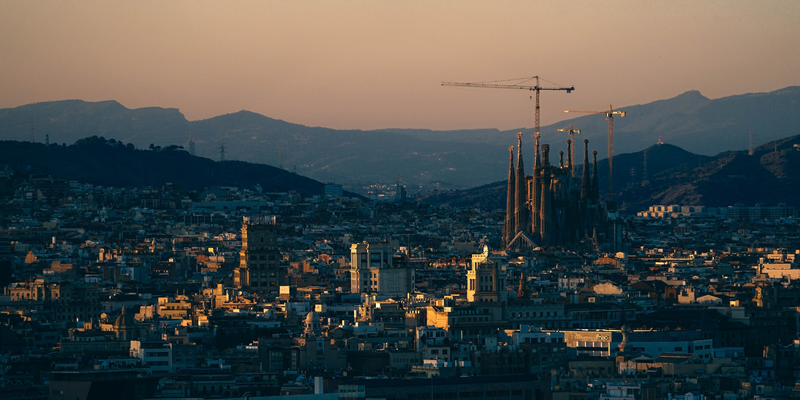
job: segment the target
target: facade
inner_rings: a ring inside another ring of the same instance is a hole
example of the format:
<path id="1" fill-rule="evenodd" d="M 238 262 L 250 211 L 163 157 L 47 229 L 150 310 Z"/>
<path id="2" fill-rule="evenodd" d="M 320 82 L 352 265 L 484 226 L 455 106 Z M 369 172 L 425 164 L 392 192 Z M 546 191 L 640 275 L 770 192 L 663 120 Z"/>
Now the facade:
<path id="1" fill-rule="evenodd" d="M 254 221 L 246 220 L 242 227 L 242 247 L 240 253 L 240 266 L 234 272 L 234 282 L 236 287 L 249 289 L 252 291 L 264 293 L 275 296 L 279 295 L 280 287 L 285 279 L 285 270 L 279 267 L 281 255 L 277 245 L 277 229 L 274 224 L 261 221 Z"/>
<path id="2" fill-rule="evenodd" d="M 4 288 L 4 292 L 11 302 L 7 307 L 11 310 L 35 310 L 40 315 L 48 318 L 48 320 L 63 323 L 78 321 L 88 321 L 99 318 L 102 311 L 99 299 L 97 285 L 78 282 L 63 282 L 48 278 L 39 278 L 34 280 L 13 283 Z"/>
<path id="3" fill-rule="evenodd" d="M 477 306 L 428 306 L 426 310 L 427 320 L 426 326 L 440 328 L 446 331 L 450 340 L 458 340 L 479 342 L 482 338 L 495 337 L 499 334 L 501 328 L 506 326 L 507 322 L 502 319 L 502 306 L 478 307 Z"/>
<path id="4" fill-rule="evenodd" d="M 369 243 L 365 241 L 351 246 L 350 293 L 373 294 L 383 297 L 404 297 L 414 290 L 414 269 L 402 262 L 395 262 L 394 255 L 394 247 L 387 243 Z"/>
<path id="5" fill-rule="evenodd" d="M 488 246 L 484 246 L 482 253 L 472 255 L 470 267 L 467 273 L 467 299 L 471 302 L 490 302 L 495 303 L 507 301 L 506 279 L 505 275 L 501 269 L 500 259 L 490 254 Z"/>
<path id="6" fill-rule="evenodd" d="M 139 359 L 143 368 L 147 368 L 152 373 L 173 373 L 173 359 L 172 344 L 164 341 L 143 341 L 133 340 L 131 342 L 130 353 L 131 357 Z"/>
<path id="7" fill-rule="evenodd" d="M 576 356 L 607 357 L 617 356 L 624 346 L 626 351 L 637 352 L 652 357 L 658 357 L 664 354 L 692 354 L 701 362 L 706 363 L 712 360 L 713 352 L 713 340 L 695 331 L 678 331 L 672 332 L 650 331 L 637 331 L 631 332 L 616 330 L 570 330 L 562 332 L 566 345 Z"/>
<path id="8" fill-rule="evenodd" d="M 323 198 L 334 197 L 339 197 L 339 198 L 343 197 L 343 186 L 340 184 L 336 184 L 331 182 L 324 185 L 323 192 Z"/>

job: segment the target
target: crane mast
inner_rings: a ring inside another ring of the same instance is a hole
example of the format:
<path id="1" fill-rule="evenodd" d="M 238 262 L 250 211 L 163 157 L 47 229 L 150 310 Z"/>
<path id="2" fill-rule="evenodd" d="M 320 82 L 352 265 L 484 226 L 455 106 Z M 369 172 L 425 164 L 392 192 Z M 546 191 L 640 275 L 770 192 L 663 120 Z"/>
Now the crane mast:
<path id="1" fill-rule="evenodd" d="M 608 121 L 609 128 L 608 141 L 608 151 L 609 173 L 608 203 L 612 203 L 614 194 L 613 189 L 613 120 L 615 114 L 625 118 L 626 112 L 621 110 L 614 110 L 610 104 L 608 111 L 588 111 L 568 110 L 564 110 L 565 113 L 603 114 L 605 114 Z"/>
<path id="2" fill-rule="evenodd" d="M 466 87 L 481 88 L 504 89 L 513 89 L 535 91 L 535 117 L 534 134 L 538 139 L 540 131 L 540 104 L 539 99 L 541 90 L 563 90 L 569 93 L 574 90 L 574 86 L 566 87 L 543 87 L 539 85 L 539 79 L 538 75 L 533 77 L 525 78 L 520 79 L 530 80 L 533 79 L 537 82 L 534 86 L 524 85 L 500 84 L 488 82 L 482 83 L 445 82 L 442 82 L 441 86 L 449 86 Z"/>

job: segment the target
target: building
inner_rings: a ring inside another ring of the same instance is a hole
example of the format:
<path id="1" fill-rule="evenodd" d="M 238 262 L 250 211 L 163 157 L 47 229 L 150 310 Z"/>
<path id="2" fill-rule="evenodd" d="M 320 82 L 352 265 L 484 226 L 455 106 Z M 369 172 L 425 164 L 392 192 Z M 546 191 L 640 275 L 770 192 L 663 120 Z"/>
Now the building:
<path id="1" fill-rule="evenodd" d="M 101 306 L 96 285 L 78 282 L 62 281 L 49 278 L 39 278 L 21 282 L 14 282 L 4 288 L 4 292 L 11 302 L 9 309 L 19 310 L 22 314 L 35 310 L 38 320 L 45 322 L 64 323 L 77 321 L 87 321 L 100 318 Z"/>
<path id="2" fill-rule="evenodd" d="M 449 339 L 478 342 L 485 338 L 496 338 L 502 328 L 507 327 L 507 321 L 502 320 L 502 306 L 484 307 L 483 304 L 473 303 L 473 306 L 437 306 L 431 305 L 426 308 L 427 326 L 440 328 L 447 332 Z"/>
<path id="3" fill-rule="evenodd" d="M 326 198 L 331 197 L 335 198 L 339 198 L 343 197 L 343 186 L 340 184 L 336 184 L 332 182 L 328 182 L 330 183 L 325 184 L 323 188 L 323 197 Z"/>
<path id="4" fill-rule="evenodd" d="M 387 243 L 370 243 L 366 242 L 351 245 L 351 264 L 350 275 L 351 293 L 368 294 L 374 294 L 380 297 L 404 297 L 414 290 L 414 269 L 401 260 L 394 257 L 394 247 Z"/>
<path id="5" fill-rule="evenodd" d="M 472 255 L 470 267 L 467 273 L 467 299 L 471 302 L 490 302 L 494 303 L 505 302 L 507 299 L 506 280 L 505 275 L 502 271 L 499 257 L 490 253 L 488 246 L 484 246 L 482 253 Z"/>
<path id="6" fill-rule="evenodd" d="M 172 343 L 164 341 L 143 341 L 133 340 L 131 342 L 130 353 L 131 357 L 139 359 L 143 368 L 147 368 L 150 372 L 156 374 L 173 372 L 173 361 Z"/>
<path id="7" fill-rule="evenodd" d="M 599 182 L 597 167 L 596 151 L 593 152 L 592 173 L 590 177 L 588 149 L 588 140 L 584 140 L 584 156 L 582 178 L 573 176 L 572 160 L 570 156 L 573 144 L 568 140 L 567 161 L 564 161 L 564 153 L 559 151 L 560 159 L 557 166 L 550 163 L 550 146 L 546 144 L 539 146 L 539 136 L 535 137 L 535 154 L 532 176 L 525 175 L 523 159 L 521 134 L 518 134 L 517 165 L 514 165 L 513 147 L 511 149 L 508 182 L 507 207 L 503 233 L 503 242 L 508 248 L 529 250 L 536 247 L 561 246 L 592 249 L 599 246 L 608 251 L 616 251 L 621 248 L 622 231 L 614 203 L 603 204 L 599 200 Z"/>
<path id="8" fill-rule="evenodd" d="M 277 243 L 277 228 L 275 224 L 266 221 L 246 219 L 242 227 L 242 247 L 240 253 L 240 265 L 234 272 L 234 283 L 236 287 L 243 288 L 273 296 L 279 296 L 280 287 L 285 281 L 285 270 L 279 266 L 281 256 Z"/>

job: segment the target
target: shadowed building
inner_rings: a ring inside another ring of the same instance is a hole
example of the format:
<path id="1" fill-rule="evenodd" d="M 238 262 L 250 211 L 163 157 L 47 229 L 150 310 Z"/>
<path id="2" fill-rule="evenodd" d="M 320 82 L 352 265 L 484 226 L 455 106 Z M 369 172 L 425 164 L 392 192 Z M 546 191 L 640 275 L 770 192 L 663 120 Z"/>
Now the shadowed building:
<path id="1" fill-rule="evenodd" d="M 599 191 L 596 152 L 593 152 L 592 177 L 589 168 L 588 140 L 584 140 L 584 159 L 581 180 L 571 174 L 573 160 L 569 156 L 565 162 L 563 152 L 559 152 L 558 164 L 550 164 L 550 145 L 539 145 L 539 136 L 535 137 L 535 155 L 532 175 L 526 177 L 522 160 L 522 135 L 518 135 L 518 159 L 514 169 L 513 150 L 510 156 L 506 218 L 503 231 L 503 239 L 506 247 L 516 249 L 531 249 L 535 247 L 561 246 L 574 248 L 581 247 L 592 249 L 602 246 L 605 250 L 614 251 L 620 248 L 621 229 L 616 211 L 607 209 L 606 205 L 599 202 Z M 573 142 L 567 140 L 568 148 L 567 154 L 571 154 Z"/>
<path id="2" fill-rule="evenodd" d="M 240 252 L 240 265 L 234 272 L 234 283 L 236 287 L 275 296 L 279 296 L 279 290 L 285 279 L 285 270 L 279 266 L 280 260 L 280 252 L 277 245 L 277 228 L 275 224 L 264 220 L 254 220 L 246 219 L 242 227 L 242 248 Z"/>

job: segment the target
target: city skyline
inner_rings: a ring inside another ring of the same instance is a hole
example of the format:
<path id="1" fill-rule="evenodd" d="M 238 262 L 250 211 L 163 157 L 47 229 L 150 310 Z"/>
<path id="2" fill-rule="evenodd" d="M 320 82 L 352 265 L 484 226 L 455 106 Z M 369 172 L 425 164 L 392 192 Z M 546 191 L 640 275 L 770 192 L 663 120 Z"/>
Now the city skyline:
<path id="1" fill-rule="evenodd" d="M 244 109 L 299 124 L 344 129 L 412 128 L 447 129 L 486 128 L 512 129 L 533 126 L 533 105 L 529 92 L 441 87 L 441 81 L 476 82 L 539 75 L 546 82 L 575 87 L 573 94 L 551 92 L 542 94 L 542 126 L 564 119 L 563 109 L 598 109 L 611 104 L 622 107 L 670 97 L 695 89 L 710 99 L 751 92 L 766 92 L 797 84 L 800 56 L 793 48 L 800 31 L 795 21 L 800 14 L 800 4 L 788 1 L 750 2 L 670 2 L 556 3 L 490 2 L 465 3 L 261 2 L 214 3 L 210 2 L 134 3 L 79 2 L 21 3 L 0 1 L 2 67 L 0 108 L 37 102 L 75 98 L 89 101 L 116 100 L 131 108 L 158 106 L 180 109 L 189 120 L 203 119 Z"/>

